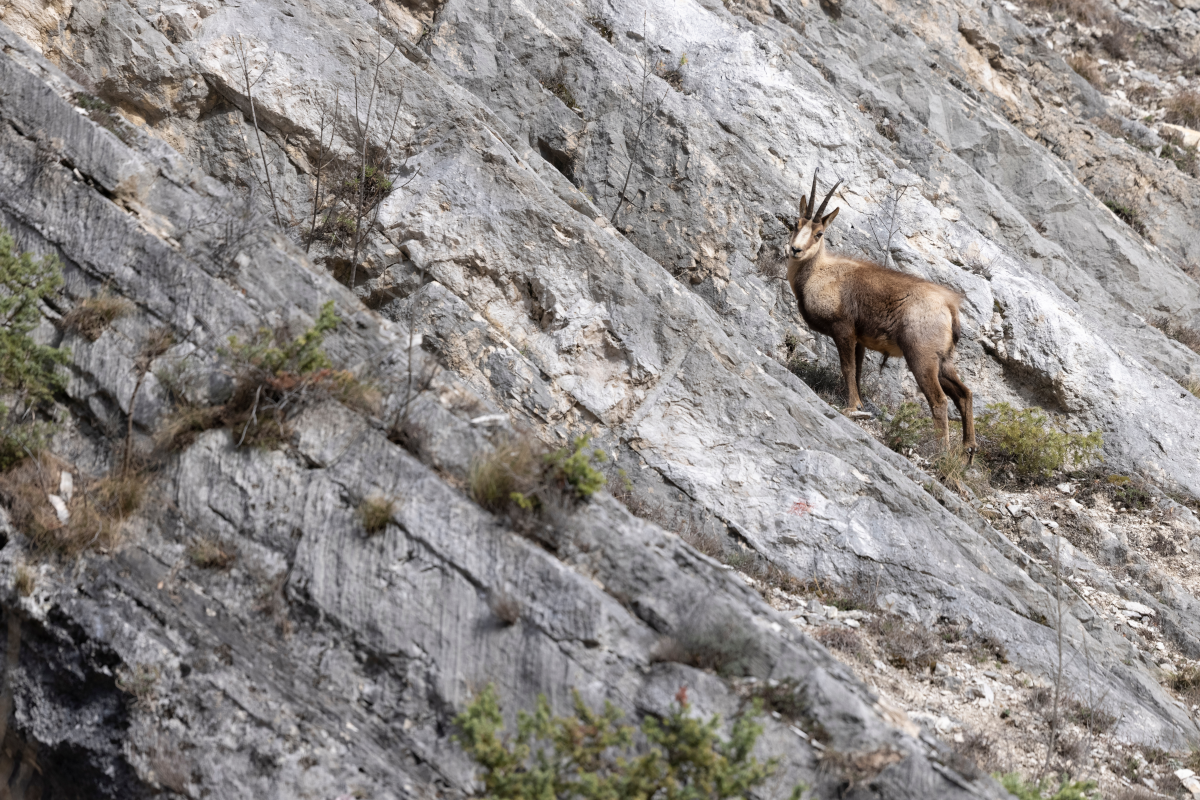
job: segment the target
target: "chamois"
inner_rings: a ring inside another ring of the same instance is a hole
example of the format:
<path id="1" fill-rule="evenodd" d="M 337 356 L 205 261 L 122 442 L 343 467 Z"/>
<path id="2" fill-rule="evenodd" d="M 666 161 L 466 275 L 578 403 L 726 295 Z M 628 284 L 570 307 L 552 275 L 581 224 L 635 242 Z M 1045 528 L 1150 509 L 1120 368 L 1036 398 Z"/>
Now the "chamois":
<path id="1" fill-rule="evenodd" d="M 929 404 L 935 427 L 945 449 L 950 447 L 946 395 L 952 399 L 962 418 L 964 447 L 970 461 L 976 449 L 971 391 L 959 378 L 953 363 L 953 350 L 960 336 L 959 308 L 963 296 L 945 287 L 868 261 L 826 253 L 823 236 L 840 209 L 822 216 L 840 180 L 829 191 L 819 208 L 815 208 L 817 180 L 815 172 L 810 197 L 800 199 L 798 223 L 789 243 L 787 281 L 796 296 L 801 316 L 810 328 L 835 340 L 851 411 L 861 406 L 858 382 L 866 348 L 881 352 L 886 356 L 903 356 Z"/>

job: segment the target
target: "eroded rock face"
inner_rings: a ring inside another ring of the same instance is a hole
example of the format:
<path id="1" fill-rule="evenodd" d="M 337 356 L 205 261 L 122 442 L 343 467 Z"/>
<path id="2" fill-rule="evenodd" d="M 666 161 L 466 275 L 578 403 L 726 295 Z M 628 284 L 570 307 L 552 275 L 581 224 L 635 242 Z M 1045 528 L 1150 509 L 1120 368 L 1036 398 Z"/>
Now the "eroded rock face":
<path id="1" fill-rule="evenodd" d="M 15 689 L 15 735 L 41 764 L 63 765 L 81 747 L 127 797 L 161 788 L 178 794 L 431 796 L 469 792 L 470 767 L 449 738 L 452 715 L 489 680 L 511 712 L 544 693 L 563 708 L 571 687 L 635 713 L 662 712 L 681 683 L 696 687 L 701 712 L 736 710 L 737 692 L 714 676 L 651 658 L 661 636 L 732 620 L 752 633 L 754 678 L 798 678 L 838 751 L 897 749 L 906 757 L 877 776 L 882 797 L 966 796 L 966 784 L 838 663 L 721 566 L 603 496 L 562 521 L 548 551 L 472 504 L 460 488 L 474 457 L 517 424 L 554 443 L 585 432 L 660 506 L 659 521 L 703 520 L 801 578 L 876 580 L 900 610 L 926 625 L 950 617 L 993 635 L 1026 671 L 1045 674 L 1058 637 L 1049 626 L 1055 580 L 973 511 L 835 412 L 778 363 L 786 334 L 805 332 L 779 274 L 779 250 L 814 169 L 845 180 L 833 247 L 880 256 L 884 242 L 898 267 L 947 284 L 966 295 L 960 365 L 981 406 L 997 400 L 1044 404 L 1083 430 L 1103 429 L 1108 463 L 1200 495 L 1200 403 L 1175 382 L 1200 373 L 1200 358 L 1144 322 L 1160 306 L 1183 320 L 1200 320 L 1200 288 L 1172 259 L 1195 252 L 1194 179 L 1178 178 L 1161 194 L 1156 246 L 1143 240 L 1096 201 L 1048 140 L 1105 102 L 1001 6 L 839 4 L 837 21 L 813 4 L 725 5 L 513 3 L 244 3 L 108 4 L 90 0 L 35 13 L 19 5 L 0 60 L 0 216 L 24 247 L 63 256 L 72 298 L 107 283 L 139 308 L 92 344 L 71 336 L 76 424 L 61 439 L 82 469 L 98 473 L 112 466 L 100 430 L 129 416 L 147 440 L 169 402 L 152 372 L 133 401 L 138 343 L 158 324 L 177 334 L 162 366 L 187 358 L 206 379 L 196 394 L 220 396 L 219 350 L 231 333 L 289 324 L 302 330 L 331 297 L 345 321 L 327 345 L 336 364 L 369 372 L 386 397 L 378 420 L 331 403 L 306 410 L 285 453 L 237 449 L 227 433 L 208 432 L 156 474 L 153 497 L 115 552 L 40 569 L 34 595 L 4 599 L 18 643 L 56 638 L 85 653 L 74 677 L 111 705 L 114 722 L 67 746 L 71 709 L 52 693 Z M 1123 640 L 1078 604 L 1061 628 L 1070 648 L 1090 654 L 1067 664 L 1068 680 L 1100 687 L 1128 739 L 1181 747 L 1200 733 Z M 361 127 L 390 151 L 396 179 L 349 269 L 346 248 L 308 239 L 316 164 L 362 145 L 348 116 L 358 81 Z M 784 759 L 771 795 L 803 779 L 832 797 L 839 783 L 786 725 L 769 719 L 761 750 Z M 436 361 L 441 370 L 414 408 L 423 432 L 417 461 L 384 434 L 415 372 Z M 238 567 L 215 575 L 189 565 L 184 551 L 199 536 L 237 544 Z M 397 498 L 395 524 L 368 538 L 354 516 L 359 501 L 377 493 Z M 25 645 L 15 687 L 49 681 L 44 647 Z M 1075 117 L 1038 109 L 1030 87 L 1056 81 Z M 136 124 L 127 128 L 83 107 L 78 81 Z M 895 366 L 879 379 L 883 399 L 913 396 L 912 378 Z M 1193 642 L 1186 591 L 1170 589 L 1177 637 Z M 112 681 L 141 668 L 156 678 L 138 703 Z M 501 592 L 521 606 L 520 622 L 504 626 L 488 605 Z M 1143 162 L 1127 144 L 1100 139 L 1093 153 Z M 26 558 L 17 530 L 2 552 L 8 575 Z M 642 121 L 637 100 L 645 65 L 654 116 Z M 68 786 L 81 793 L 105 782 L 87 772 Z"/>

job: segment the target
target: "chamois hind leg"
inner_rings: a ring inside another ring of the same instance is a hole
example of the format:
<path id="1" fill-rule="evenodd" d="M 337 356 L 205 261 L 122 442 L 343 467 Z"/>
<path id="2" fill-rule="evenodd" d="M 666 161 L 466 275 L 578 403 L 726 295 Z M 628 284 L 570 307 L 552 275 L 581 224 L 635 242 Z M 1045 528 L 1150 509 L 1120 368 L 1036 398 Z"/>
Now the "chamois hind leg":
<path id="1" fill-rule="evenodd" d="M 952 361 L 948 357 L 942 361 L 939 373 L 939 384 L 948 396 L 952 399 L 960 414 L 963 426 L 963 445 L 968 457 L 968 465 L 977 449 L 975 437 L 973 413 L 973 396 L 971 390 L 961 380 Z"/>
<path id="2" fill-rule="evenodd" d="M 948 404 L 939 380 L 940 366 L 940 359 L 937 355 L 915 352 L 906 348 L 904 353 L 907 363 L 930 407 L 936 433 L 942 444 L 944 449 L 949 449 Z"/>
<path id="3" fill-rule="evenodd" d="M 861 398 L 861 377 L 863 373 L 863 363 L 866 347 L 860 342 L 856 342 L 855 351 L 855 361 L 856 369 L 855 374 L 856 384 L 856 388 Z"/>
<path id="4" fill-rule="evenodd" d="M 856 341 L 851 332 L 838 331 L 834 337 L 839 356 L 841 368 L 847 391 L 847 404 L 850 411 L 858 410 L 861 404 L 858 391 L 855 352 Z"/>

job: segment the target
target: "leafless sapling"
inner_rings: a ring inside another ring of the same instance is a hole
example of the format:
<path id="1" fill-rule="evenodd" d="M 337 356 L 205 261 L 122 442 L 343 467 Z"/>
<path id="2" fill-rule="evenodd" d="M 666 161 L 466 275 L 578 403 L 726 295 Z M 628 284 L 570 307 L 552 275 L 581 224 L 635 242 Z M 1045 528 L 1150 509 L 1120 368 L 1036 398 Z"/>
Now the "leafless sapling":
<path id="1" fill-rule="evenodd" d="M 249 54 L 246 49 L 244 41 L 240 34 L 234 40 L 235 53 L 241 71 L 246 94 L 251 113 L 251 120 L 254 130 L 260 155 L 264 166 L 265 180 L 274 213 L 276 226 L 282 228 L 282 222 L 270 174 L 270 168 L 257 119 L 257 115 L 253 97 L 253 87 L 267 72 L 266 66 L 252 82 L 250 78 L 250 69 Z"/>
<path id="2" fill-rule="evenodd" d="M 646 36 L 646 21 L 644 15 L 643 28 L 643 39 L 646 44 L 640 59 L 641 73 L 638 88 L 630 84 L 630 89 L 637 98 L 637 124 L 632 142 L 627 149 L 628 162 L 621 187 L 617 194 L 616 203 L 610 218 L 610 224 L 615 226 L 622 206 L 627 200 L 627 193 L 638 153 L 647 124 L 658 113 L 670 92 L 669 87 L 659 96 L 650 81 L 651 77 L 656 75 L 656 62 L 651 53 L 649 42 Z"/>

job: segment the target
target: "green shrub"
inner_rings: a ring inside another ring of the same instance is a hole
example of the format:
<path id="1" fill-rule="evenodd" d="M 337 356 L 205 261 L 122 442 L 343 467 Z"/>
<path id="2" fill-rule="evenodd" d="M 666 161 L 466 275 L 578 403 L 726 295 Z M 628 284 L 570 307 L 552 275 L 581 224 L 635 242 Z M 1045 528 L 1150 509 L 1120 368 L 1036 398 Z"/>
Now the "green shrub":
<path id="1" fill-rule="evenodd" d="M 584 499 L 590 498 L 595 492 L 605 487 L 607 479 L 603 473 L 594 467 L 593 463 L 604 463 L 607 458 L 603 450 L 597 449 L 587 452 L 590 437 L 586 435 L 575 440 L 570 447 L 562 448 L 547 456 L 547 463 L 558 477 L 570 485 L 578 496 Z"/>
<path id="2" fill-rule="evenodd" d="M 330 300 L 322 306 L 318 318 L 313 326 L 290 342 L 281 342 L 276 334 L 265 328 L 260 328 L 250 340 L 242 342 L 237 336 L 230 337 L 228 349 L 224 352 L 235 362 L 235 369 L 258 372 L 265 377 L 272 377 L 284 372 L 304 374 L 331 367 L 330 362 L 321 348 L 325 334 L 335 328 L 340 321 L 334 309 L 334 301 Z"/>
<path id="3" fill-rule="evenodd" d="M 1047 479 L 1069 462 L 1081 466 L 1100 457 L 1103 441 L 1099 430 L 1085 435 L 1062 432 L 1051 426 L 1049 418 L 1038 408 L 1016 409 L 1007 403 L 1000 403 L 989 407 L 977 420 L 977 437 L 980 441 L 980 452 L 991 462 L 1009 462 L 1018 478 L 1025 480 Z"/>
<path id="4" fill-rule="evenodd" d="M 364 212 L 369 211 L 390 193 L 393 187 L 393 182 L 388 178 L 386 168 L 378 166 L 368 165 L 363 168 L 362 173 L 355 171 L 352 177 L 345 180 L 343 185 L 347 196 L 357 197 L 360 185 L 360 177 L 366 180 L 362 183 L 363 195 L 363 200 L 362 204 Z M 350 234 L 352 235 L 357 226 L 356 222 L 352 219 L 342 217 L 337 221 L 341 225 L 345 219 Z"/>
<path id="5" fill-rule="evenodd" d="M 639 729 L 647 747 L 635 747 L 635 728 L 619 724 L 623 714 L 607 701 L 602 713 L 591 710 L 574 691 L 574 717 L 552 717 L 548 700 L 542 695 L 533 714 L 519 712 L 516 735 L 505 735 L 502 716 L 494 687 L 489 684 L 454 721 L 460 732 L 454 738 L 483 770 L 484 796 L 498 800 L 596 800 L 611 798 L 743 798 L 773 775 L 777 762 L 760 763 L 749 754 L 763 728 L 754 721 L 762 706 L 756 703 L 750 713 L 736 716 L 728 741 L 718 735 L 720 720 L 716 715 L 706 722 L 690 715 L 685 687 L 680 690 L 670 713 L 660 721 L 647 715 Z M 797 800 L 804 788 L 797 786 L 791 797 Z"/>
<path id="6" fill-rule="evenodd" d="M 514 437 L 474 460 L 469 477 L 469 489 L 471 496 L 478 504 L 495 512 L 503 512 L 514 506 L 527 512 L 535 512 L 542 508 L 554 492 L 585 500 L 607 485 L 609 479 L 594 465 L 606 461 L 606 454 L 600 449 L 588 450 L 589 437 L 585 435 L 574 440 L 569 446 L 547 453 L 542 443 L 528 436 Z"/>
<path id="7" fill-rule="evenodd" d="M 37 344 L 29 335 L 41 320 L 40 302 L 62 286 L 61 270 L 57 259 L 50 255 L 35 261 L 30 252 L 13 255 L 14 240 L 5 229 L 0 228 L 0 395 L 12 402 L 11 406 L 0 402 L 0 471 L 7 470 L 26 457 L 35 454 L 43 448 L 54 430 L 52 424 L 39 418 L 39 413 L 52 402 L 54 394 L 65 387 L 65 378 L 58 368 L 69 362 L 69 351 Z"/>
<path id="8" fill-rule="evenodd" d="M 378 392 L 347 371 L 334 369 L 322 348 L 324 336 L 340 323 L 332 300 L 323 305 L 313 326 L 290 341 L 279 332 L 262 328 L 245 342 L 234 335 L 221 353 L 226 358 L 234 384 L 231 399 L 217 408 L 202 408 L 184 402 L 165 420 L 157 436 L 159 443 L 171 449 L 186 447 L 200 431 L 224 426 L 234 433 L 238 446 L 245 444 L 266 448 L 281 446 L 290 437 L 287 420 L 307 404 L 326 399 L 333 399 L 368 413 L 376 413 L 379 400 Z"/>
<path id="9" fill-rule="evenodd" d="M 1110 476 L 1110 484 L 1114 486 L 1112 493 L 1113 504 L 1135 510 L 1142 510 L 1150 508 L 1153 504 L 1151 492 L 1142 483 L 1136 483 L 1124 476 Z M 1122 477 L 1126 479 L 1118 483 L 1111 480 L 1114 477 Z"/>
<path id="10" fill-rule="evenodd" d="M 907 401 L 901 404 L 899 408 L 886 422 L 884 429 L 884 441 L 889 448 L 897 452 L 903 452 L 914 448 L 920 443 L 931 426 L 929 418 L 918 403 Z"/>
<path id="11" fill-rule="evenodd" d="M 1148 231 L 1143 220 L 1141 211 L 1135 206 L 1114 198 L 1101 198 L 1105 206 L 1140 235 L 1145 237 Z"/>
<path id="12" fill-rule="evenodd" d="M 1016 772 L 996 776 L 1007 791 L 1021 800 L 1093 800 L 1098 797 L 1096 782 L 1091 780 L 1079 781 L 1071 781 L 1067 778 L 1063 778 L 1058 788 L 1051 795 L 1052 787 L 1050 779 L 1044 779 L 1038 783 L 1024 781 Z"/>

